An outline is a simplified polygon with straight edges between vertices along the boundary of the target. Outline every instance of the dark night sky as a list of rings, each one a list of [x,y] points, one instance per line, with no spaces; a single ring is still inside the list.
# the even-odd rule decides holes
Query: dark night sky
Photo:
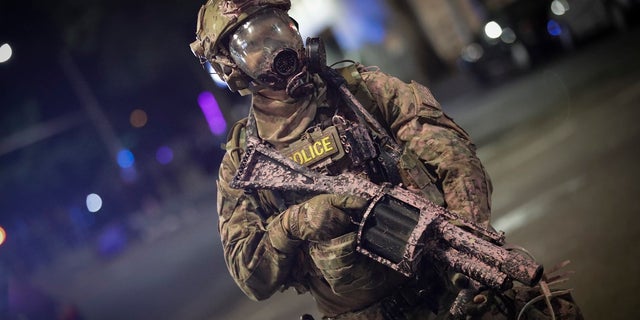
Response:
[[[213,149],[220,143],[210,133],[197,103],[197,95],[204,90],[213,91],[223,108],[234,98],[227,90],[215,87],[190,51],[188,45],[194,39],[196,16],[202,1],[162,1],[150,2],[114,1],[1,1],[0,6],[0,43],[9,43],[13,49],[12,59],[0,65],[0,142],[62,117],[79,117],[82,122],[63,131],[0,156],[0,219],[34,213],[75,202],[82,204],[86,195],[92,188],[109,190],[116,199],[119,193],[146,192],[143,176],[137,186],[122,186],[111,178],[118,175],[118,168],[101,139],[95,126],[86,115],[82,103],[63,69],[60,58],[63,52],[67,52],[76,64],[121,143],[139,154],[139,162],[150,161],[159,145],[180,141],[190,145],[192,152],[189,156],[200,161],[211,173],[216,162]],[[148,116],[148,125],[141,129],[130,127],[129,116],[134,109],[144,109]],[[135,204],[120,203],[121,210],[135,209]]]
[[[163,1],[145,5],[119,1],[100,1],[93,4],[77,1],[46,2],[31,5],[27,2],[15,1],[1,4],[0,37],[3,42],[9,42],[14,48],[14,58],[1,69],[4,88],[11,87],[10,95],[19,99],[34,95],[47,104],[67,99],[71,94],[63,90],[68,87],[60,68],[58,58],[62,50],[69,51],[100,98],[125,95],[140,96],[144,90],[158,85],[187,87],[197,81],[187,63],[194,61],[187,46],[193,38],[196,15],[200,2]],[[41,108],[45,117],[58,115],[64,111],[72,111],[75,103],[58,103]],[[5,112],[4,101],[7,96],[3,95],[3,114]],[[147,98],[154,98],[152,94],[146,94]]]

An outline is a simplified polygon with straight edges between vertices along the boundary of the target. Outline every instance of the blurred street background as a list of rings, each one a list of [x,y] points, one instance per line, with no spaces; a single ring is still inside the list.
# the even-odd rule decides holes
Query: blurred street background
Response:
[[[312,298],[287,291],[261,303],[248,300],[237,287],[225,268],[217,227],[215,182],[228,127],[247,114],[249,99],[232,94],[191,54],[188,44],[195,39],[196,14],[204,1],[26,1],[0,1],[0,319],[296,319],[305,312],[317,316]],[[327,44],[329,63],[348,58],[374,66],[405,81],[415,80],[429,86],[445,111],[470,133],[493,180],[493,225],[506,232],[508,241],[525,247],[548,268],[568,258],[575,273],[568,284],[588,319],[637,319],[640,313],[634,305],[640,298],[640,208],[639,127],[640,111],[640,0],[293,0],[291,14],[300,24],[303,37],[321,36]]]

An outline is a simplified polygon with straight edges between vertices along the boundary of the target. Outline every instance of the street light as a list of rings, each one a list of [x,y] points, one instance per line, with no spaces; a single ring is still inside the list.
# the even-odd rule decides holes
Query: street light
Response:
[[[11,46],[7,43],[5,43],[0,46],[0,63],[3,63],[7,61],[11,58],[12,54],[12,50]]]
[[[496,39],[501,36],[501,35],[503,31],[501,26],[495,21],[490,21],[485,25],[484,30],[485,35],[491,39]]]
[[[1,247],[4,243],[6,239],[6,232],[2,226],[0,226],[0,245]]]

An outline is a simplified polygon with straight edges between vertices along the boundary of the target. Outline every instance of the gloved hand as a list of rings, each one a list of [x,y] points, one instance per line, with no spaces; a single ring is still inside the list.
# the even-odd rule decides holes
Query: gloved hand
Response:
[[[352,227],[351,220],[348,214],[343,210],[354,210],[363,209],[367,204],[367,200],[359,197],[330,194],[322,194],[314,197],[300,204],[292,206],[283,212],[282,223],[283,227],[291,238],[312,241],[322,241],[331,239],[351,231]]]

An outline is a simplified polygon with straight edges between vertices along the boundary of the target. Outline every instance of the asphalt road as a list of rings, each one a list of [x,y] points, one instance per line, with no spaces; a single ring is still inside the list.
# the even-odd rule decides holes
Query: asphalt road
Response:
[[[593,45],[578,53],[482,97],[475,115],[470,112],[459,117],[476,137],[485,142],[478,152],[494,181],[493,223],[496,228],[507,232],[508,240],[527,248],[548,268],[566,259],[571,260],[570,269],[576,271],[569,284],[587,319],[637,319],[640,313],[633,305],[640,299],[640,278],[637,264],[640,259],[640,250],[637,245],[640,235],[640,205],[637,200],[640,193],[638,164],[640,129],[636,121],[640,115],[640,46],[635,40],[639,32],[636,28],[632,33],[624,34]]]
[[[442,102],[446,111],[465,127],[479,144],[479,155],[493,179],[493,224],[507,233],[507,240],[525,247],[548,267],[566,259],[571,260],[570,268],[576,272],[567,286],[571,288],[587,319],[632,319],[640,316],[634,304],[640,299],[640,276],[637,264],[640,259],[640,219],[638,151],[640,106],[640,46],[637,29],[603,40],[509,83],[487,91],[473,91]],[[142,242],[133,246],[118,258],[107,262],[96,261],[89,252],[76,252],[60,259],[57,264],[35,276],[32,280],[60,300],[76,303],[87,319],[296,319],[303,312],[313,312],[313,300],[308,296],[297,296],[292,291],[277,295],[265,302],[248,301],[237,288],[226,271],[215,224],[214,203],[209,209],[205,203],[196,218],[175,231],[152,242]]]

